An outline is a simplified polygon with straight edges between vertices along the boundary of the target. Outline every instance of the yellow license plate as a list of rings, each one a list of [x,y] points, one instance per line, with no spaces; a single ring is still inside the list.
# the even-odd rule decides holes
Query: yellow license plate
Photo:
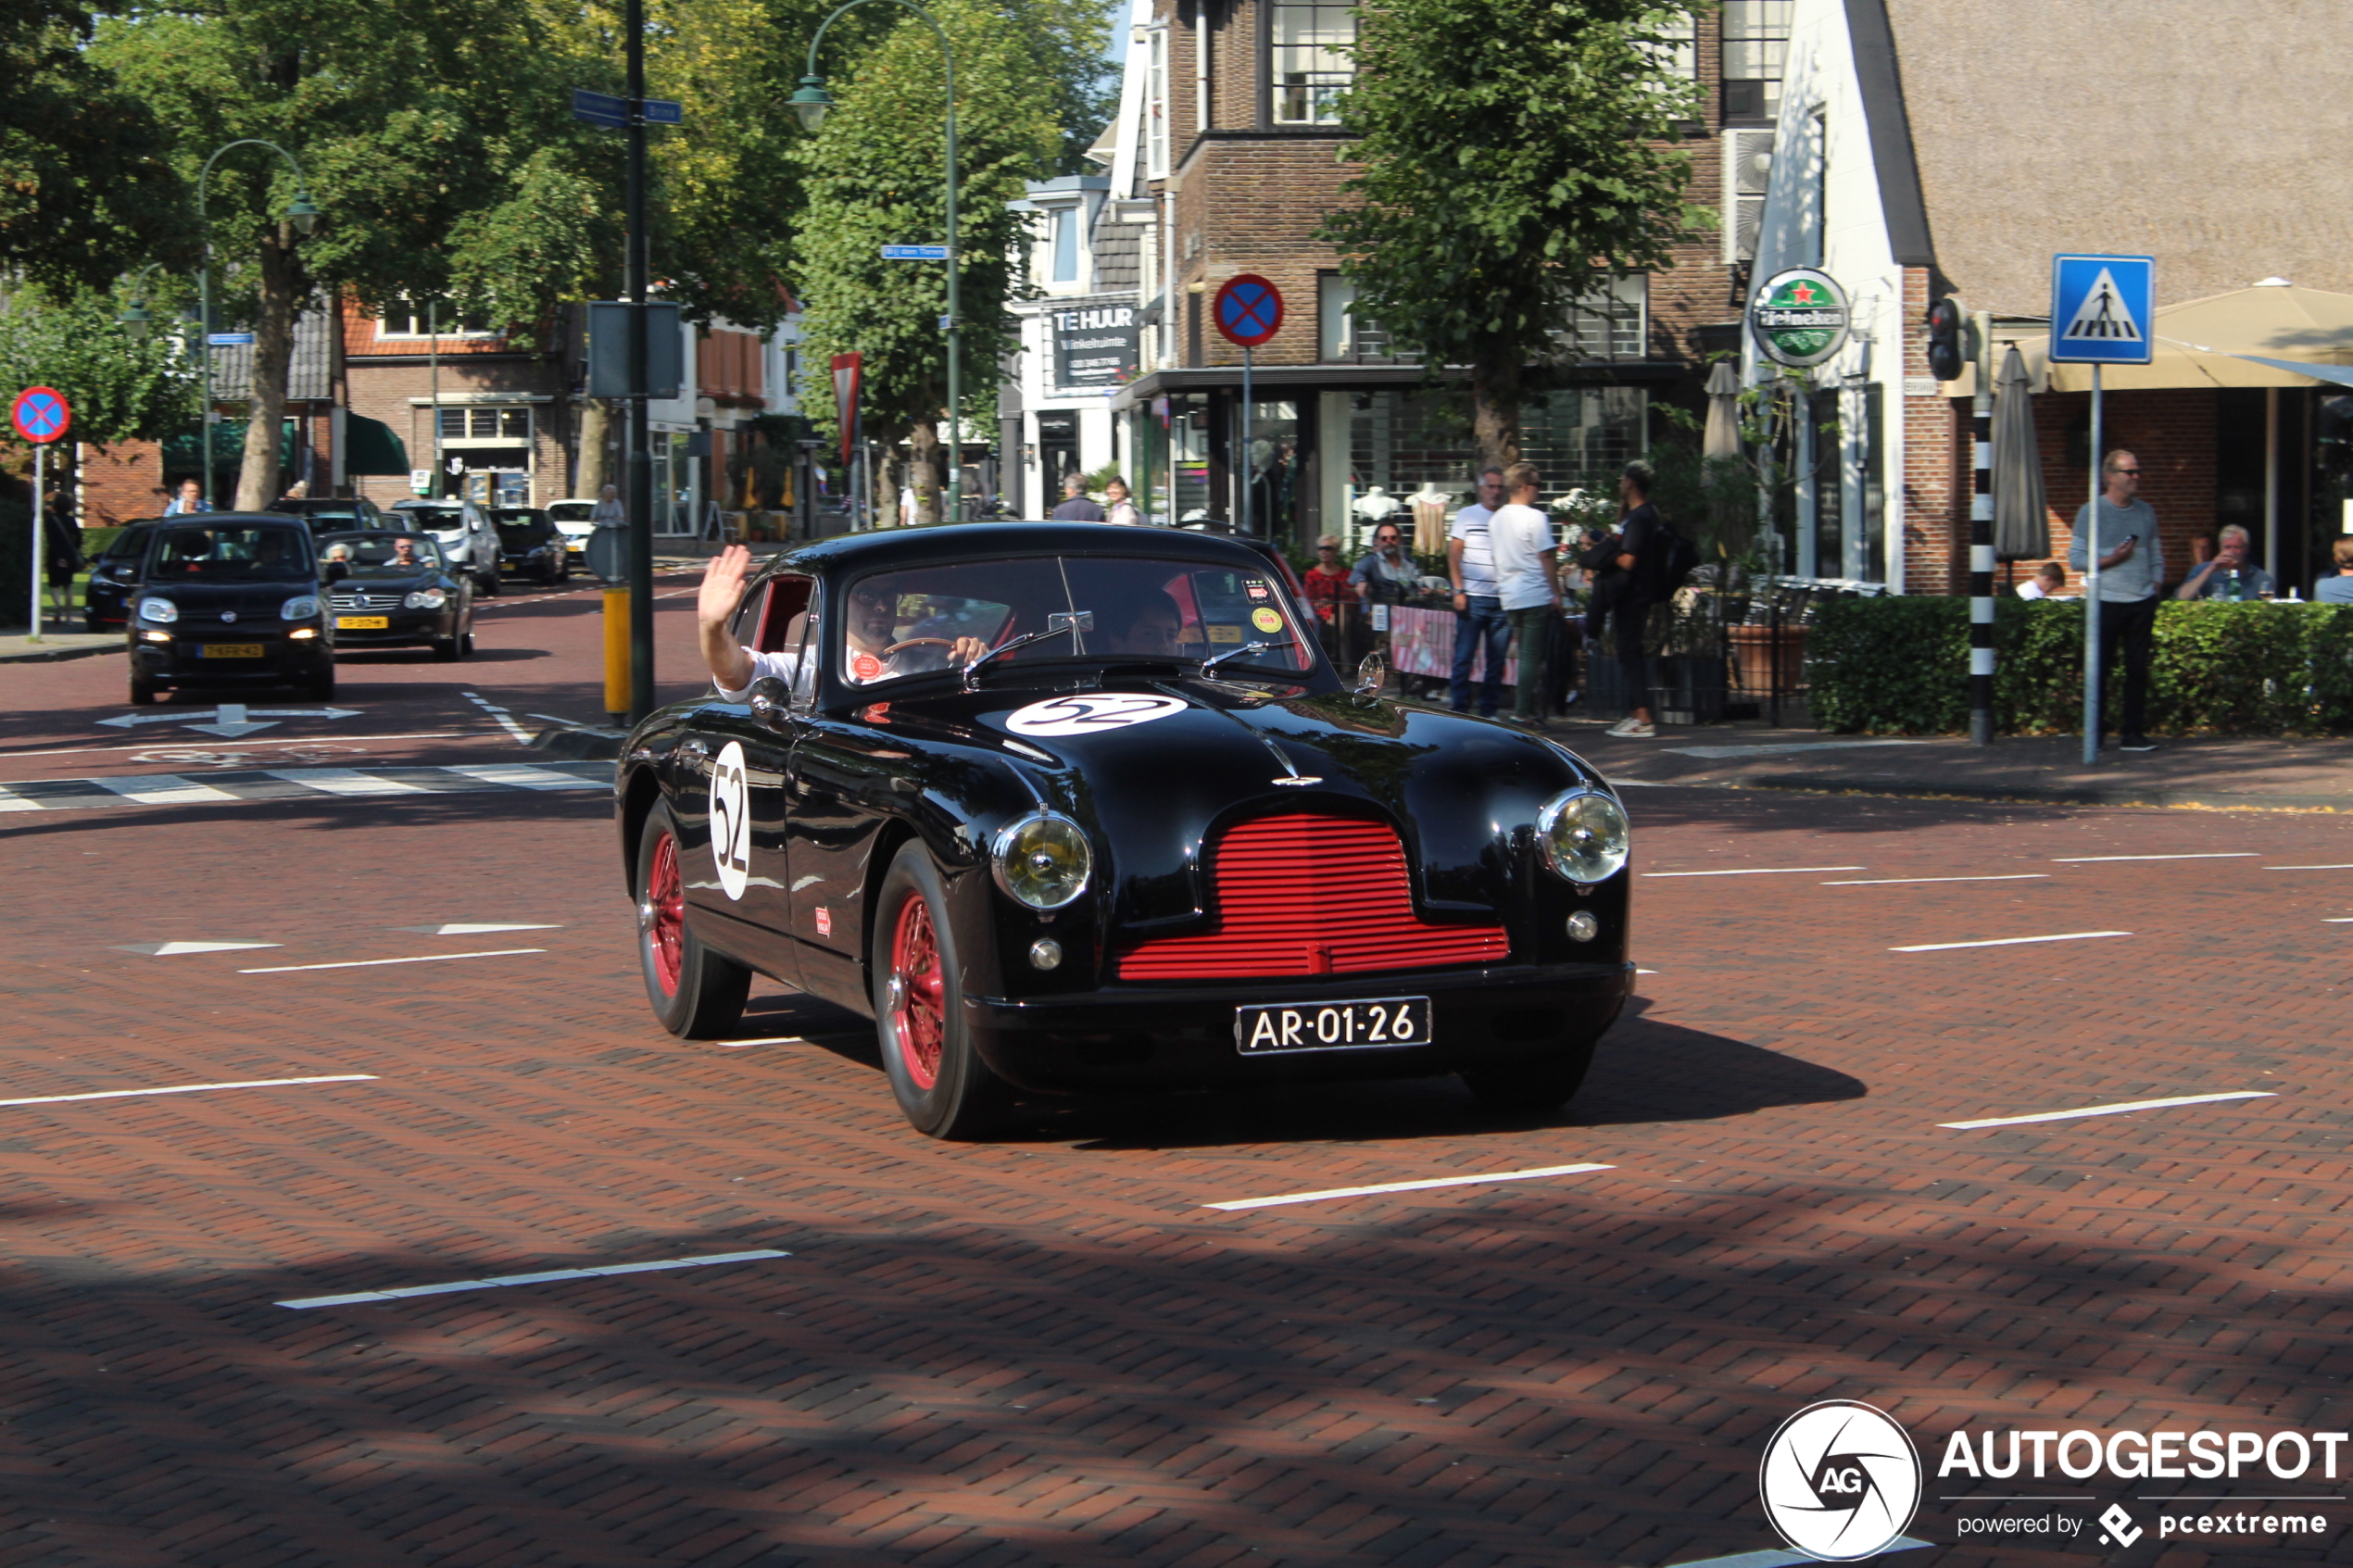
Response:
[[[342,616],[336,618],[335,624],[338,629],[348,630],[378,630],[388,629],[388,616]]]
[[[212,644],[200,646],[199,657],[210,659],[258,659],[266,656],[263,645],[246,644]]]
[[[1240,628],[1228,624],[1211,624],[1207,628],[1209,641],[1213,643],[1239,645],[1243,641]]]

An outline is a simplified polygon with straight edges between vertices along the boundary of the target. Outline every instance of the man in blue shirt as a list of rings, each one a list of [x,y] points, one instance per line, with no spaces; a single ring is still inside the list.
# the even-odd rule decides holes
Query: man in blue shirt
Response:
[[[2313,597],[2316,602],[2353,604],[2353,535],[2342,535],[2333,545],[2333,560],[2336,570],[2334,575],[2323,577],[2317,582]]]
[[[2274,583],[2269,572],[2246,560],[2252,542],[2246,528],[2233,523],[2221,530],[2217,555],[2196,569],[2175,593],[2178,599],[2187,600],[2203,598],[2233,601],[2259,598],[2273,591]]]

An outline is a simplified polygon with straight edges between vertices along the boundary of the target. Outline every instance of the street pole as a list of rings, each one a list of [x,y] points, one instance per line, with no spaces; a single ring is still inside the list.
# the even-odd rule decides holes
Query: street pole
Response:
[[[441,412],[439,405],[437,299],[437,295],[429,298],[428,307],[429,339],[429,389],[432,404],[429,415],[431,434],[432,470],[428,494],[436,498],[446,494]]]
[[[1240,496],[1238,509],[1240,537],[1252,536],[1253,522],[1251,492],[1252,477],[1252,349],[1245,345],[1244,354],[1237,466],[1240,483]]]
[[[644,0],[626,0],[626,95],[628,100],[626,194],[627,293],[634,308],[629,312],[628,367],[629,401],[628,502],[631,527],[628,559],[631,690],[629,713],[633,723],[651,713],[654,704],[652,500],[648,395],[648,248],[646,228],[646,143],[644,47]]]
[[[1971,512],[1969,680],[1970,739],[1972,746],[1988,746],[1993,742],[1995,654],[1994,640],[1994,498],[1992,482],[1992,396],[1988,361],[1990,358],[1990,315],[1981,312],[1975,320],[1979,339],[1972,412],[1974,485]]]
[[[2099,754],[2102,696],[2100,574],[2102,547],[2099,531],[2100,508],[2104,477],[2101,448],[2103,419],[2102,367],[2096,360],[2092,363],[2092,389],[2089,437],[2090,445],[2091,496],[2087,521],[2087,568],[2085,575],[2085,693],[2082,760],[2086,766],[2096,764]]]
[[[32,490],[31,565],[30,570],[31,594],[28,640],[34,643],[43,641],[43,572],[45,540],[45,515],[44,504],[46,443],[35,444]]]

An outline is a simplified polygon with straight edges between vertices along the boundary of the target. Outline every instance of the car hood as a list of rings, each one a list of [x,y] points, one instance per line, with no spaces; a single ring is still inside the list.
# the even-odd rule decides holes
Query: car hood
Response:
[[[423,589],[445,586],[438,569],[429,568],[411,573],[395,574],[375,572],[347,576],[329,585],[326,591],[331,594],[361,593],[376,596],[402,594]]]
[[[207,583],[191,580],[145,583],[141,596],[170,599],[180,610],[180,624],[200,626],[208,621],[219,624],[221,614],[234,614],[240,621],[261,620],[277,624],[279,608],[290,598],[320,593],[317,584],[299,581],[258,583]]]
[[[1195,872],[1204,840],[1230,820],[1289,811],[1378,818],[1397,827],[1425,874],[1425,892],[1432,908],[1492,909],[1501,892],[1502,841],[1531,824],[1545,799],[1600,776],[1563,748],[1492,722],[1345,693],[1281,696],[1211,680],[1122,680],[1066,692],[1011,688],[935,694],[859,709],[865,721],[910,741],[987,746],[1014,763],[1051,803],[1075,816],[1115,859],[1127,921],[1189,917],[1200,906]]]

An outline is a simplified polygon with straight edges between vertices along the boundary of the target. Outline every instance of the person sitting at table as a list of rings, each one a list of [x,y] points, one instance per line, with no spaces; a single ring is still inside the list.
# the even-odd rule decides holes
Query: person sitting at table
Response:
[[[2202,599],[2245,600],[2269,596],[2274,589],[2271,573],[2246,560],[2251,543],[2247,530],[2233,523],[2221,530],[2216,556],[2194,571],[2177,591],[2175,596],[2181,600]]]
[[[2065,570],[2057,561],[2047,561],[2039,567],[2032,578],[2016,585],[2015,591],[2020,597],[2030,600],[2060,597],[2065,584]]]
[[[2353,604],[2353,534],[2338,536],[2332,546],[2332,558],[2335,570],[2334,574],[2322,577],[2315,583],[2314,601],[2323,603]]]

